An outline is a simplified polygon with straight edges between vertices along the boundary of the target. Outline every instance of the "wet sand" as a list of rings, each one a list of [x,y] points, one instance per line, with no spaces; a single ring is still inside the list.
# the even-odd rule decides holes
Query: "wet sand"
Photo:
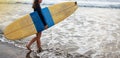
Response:
[[[26,49],[20,48],[17,47],[11,44],[10,44],[3,42],[0,41],[0,58],[48,58],[50,57],[44,55],[50,55],[48,54],[50,53],[53,53],[53,50],[49,50],[45,50],[40,53],[38,53],[34,51],[30,51]],[[84,55],[82,55],[78,54],[80,55],[76,54],[74,54],[78,56],[74,57],[76,58],[77,57],[87,58],[91,58],[89,56],[85,56],[88,54]],[[74,58],[73,56],[74,55],[69,54],[67,54],[67,58],[72,58],[70,57]],[[54,52],[56,52],[56,56],[60,57],[58,56],[61,55],[61,53],[55,51]],[[44,53],[48,52],[48,51],[50,52],[47,54],[45,54]],[[38,54],[43,54],[43,55],[41,56]],[[58,57],[54,57],[56,58]],[[64,58],[66,58],[65,56]]]
[[[25,58],[25,53],[26,55],[27,50],[18,48],[10,44],[0,42],[0,58]]]
[[[36,53],[32,51],[33,52],[28,51],[28,50],[16,47],[14,45],[6,43],[0,42],[0,58],[39,58]]]

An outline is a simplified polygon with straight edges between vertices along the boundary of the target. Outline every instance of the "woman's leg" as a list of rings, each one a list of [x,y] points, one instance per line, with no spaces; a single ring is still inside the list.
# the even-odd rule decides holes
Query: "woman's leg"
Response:
[[[35,37],[28,43],[29,44],[25,46],[28,48],[26,49],[31,50],[30,47],[36,40],[38,49],[41,49],[41,43],[40,38],[42,33],[40,32],[36,34],[36,37]]]
[[[40,42],[41,34],[43,33],[40,32],[36,34],[37,38],[36,39],[37,47],[40,48],[41,46],[41,40]]]
[[[37,51],[39,54],[42,50],[41,45],[41,39],[40,41],[41,35],[42,33],[40,31],[38,34],[37,32],[37,37],[36,41],[38,50]]]
[[[27,46],[26,44],[27,49],[30,50],[31,50],[30,47],[36,40],[37,37],[34,37],[28,44]]]

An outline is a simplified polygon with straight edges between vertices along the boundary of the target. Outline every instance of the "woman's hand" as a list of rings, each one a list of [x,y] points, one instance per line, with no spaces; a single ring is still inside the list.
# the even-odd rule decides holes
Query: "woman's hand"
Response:
[[[41,0],[37,1],[40,3],[43,1]]]
[[[45,29],[48,29],[48,25],[47,26],[46,24]]]

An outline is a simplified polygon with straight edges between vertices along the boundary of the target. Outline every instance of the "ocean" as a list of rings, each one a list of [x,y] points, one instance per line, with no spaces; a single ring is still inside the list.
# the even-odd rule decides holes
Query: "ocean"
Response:
[[[83,7],[79,7],[76,11],[75,13],[74,13],[63,21],[52,27],[42,32],[41,43],[42,41],[42,47],[45,51],[37,55],[44,58],[81,58],[79,57],[88,58],[109,58],[109,57],[113,58],[117,57],[120,58],[120,37],[120,15],[120,9],[113,8],[109,8]],[[0,27],[1,33],[5,26],[6,26],[15,20],[15,19],[31,12],[33,12],[33,9],[31,8],[32,4],[20,3],[1,3],[0,6]],[[20,48],[26,49],[25,45],[36,35],[33,35],[24,39],[20,40],[13,41],[9,40],[6,39],[3,34],[0,34],[0,41],[8,43]],[[33,49],[31,50],[36,50],[36,44],[34,43],[31,48]],[[50,5],[44,5],[43,3],[42,8],[49,6]]]

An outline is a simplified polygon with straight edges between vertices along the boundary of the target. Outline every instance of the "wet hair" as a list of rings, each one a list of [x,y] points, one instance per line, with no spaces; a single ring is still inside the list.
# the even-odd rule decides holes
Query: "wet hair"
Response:
[[[36,6],[39,2],[39,0],[34,0],[32,8],[36,8]]]

